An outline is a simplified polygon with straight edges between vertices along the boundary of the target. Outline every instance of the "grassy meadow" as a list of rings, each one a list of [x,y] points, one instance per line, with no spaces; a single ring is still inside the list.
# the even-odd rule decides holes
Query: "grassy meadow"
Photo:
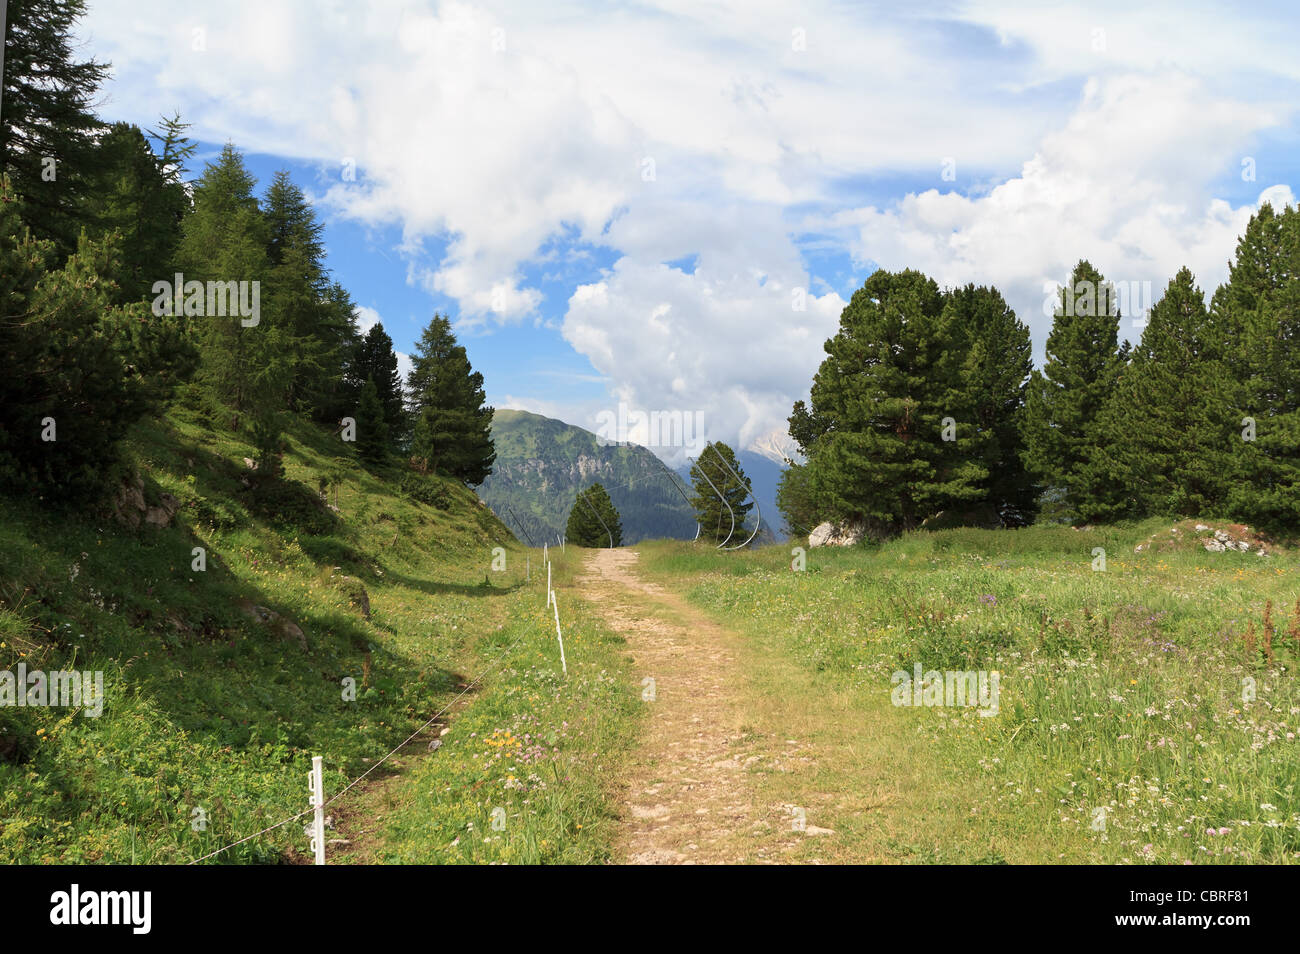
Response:
[[[808,824],[835,831],[834,838],[807,839],[802,857],[836,861],[1007,863],[1285,863],[1300,860],[1300,602],[1294,551],[1274,548],[1271,555],[1205,552],[1192,522],[1150,521],[1130,526],[1082,530],[1046,526],[1014,531],[953,530],[915,533],[877,547],[807,550],[805,570],[794,570],[790,545],[737,555],[681,544],[644,545],[643,572],[686,592],[693,603],[748,636],[746,707],[756,732],[775,731],[817,754],[794,771],[761,770],[761,789],[770,802],[804,808]],[[973,706],[894,706],[892,676],[920,663],[925,671],[997,671],[1000,679],[997,714],[982,717]],[[1092,551],[1106,550],[1104,571]]]
[[[326,811],[342,821],[378,799],[395,804],[394,827],[363,845],[331,845],[331,861],[349,861],[353,852],[387,860],[600,860],[608,852],[609,774],[601,773],[626,745],[636,721],[635,693],[615,691],[624,674],[616,640],[561,602],[570,637],[568,680],[563,678],[538,555],[520,547],[469,490],[433,477],[418,499],[398,489],[399,473],[365,471],[342,453],[337,437],[294,423],[285,457],[286,477],[272,494],[248,490],[243,458],[254,453],[246,435],[223,430],[202,413],[182,413],[136,428],[129,447],[150,504],[170,492],[181,504],[172,526],[124,529],[110,515],[86,516],[20,500],[0,500],[0,669],[103,670],[106,701],[99,719],[71,709],[0,707],[0,859],[8,863],[185,863],[306,809],[311,755],[323,755],[326,797],[335,794],[447,704],[466,715],[430,754],[423,735],[413,777],[391,778],[385,765]],[[220,854],[210,863],[301,863],[309,857],[303,818]],[[249,604],[268,608],[302,629],[307,648],[241,610]],[[497,806],[508,812],[504,829],[479,838]],[[206,570],[193,570],[194,547],[206,550]],[[496,546],[504,547],[505,568],[491,569]],[[486,676],[459,700],[464,686],[481,673]],[[342,825],[326,837],[352,840]],[[343,698],[347,678],[354,680],[354,699]],[[337,511],[321,503],[322,486]]]

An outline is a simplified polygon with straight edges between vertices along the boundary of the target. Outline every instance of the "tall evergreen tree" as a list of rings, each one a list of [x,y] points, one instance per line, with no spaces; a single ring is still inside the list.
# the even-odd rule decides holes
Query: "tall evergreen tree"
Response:
[[[181,223],[189,201],[179,177],[180,169],[154,152],[144,134],[135,126],[125,123],[114,123],[100,141],[103,164],[87,207],[87,216],[104,232],[115,231],[120,234],[121,266],[115,277],[121,302],[138,301],[147,297],[154,281],[168,275],[181,233]]]
[[[1081,519],[1108,520],[1152,514],[1179,516],[1222,513],[1235,468],[1232,443],[1236,435],[1222,363],[1215,357],[1218,348],[1202,294],[1188,268],[1180,270],[1151,311],[1141,339],[1103,407],[1095,428],[1096,442],[1091,458],[1084,466],[1085,484],[1095,489],[1080,506]]]
[[[1213,316],[1224,340],[1237,343],[1224,356],[1228,379],[1235,383],[1234,425],[1239,437],[1232,442],[1239,465],[1228,505],[1237,518],[1287,533],[1300,531],[1300,347],[1300,211],[1288,207],[1278,213],[1266,204],[1253,217],[1239,243],[1227,286],[1216,295]]]
[[[884,534],[912,529],[939,510],[967,505],[981,498],[990,473],[986,461],[994,434],[974,426],[976,411],[962,377],[961,350],[955,346],[952,325],[944,313],[945,300],[934,281],[914,271],[893,272],[876,271],[854,295],[842,313],[839,332],[825,344],[826,355],[811,388],[811,409],[798,402],[790,420],[790,432],[808,458],[812,489],[827,511],[826,516],[864,522],[873,533]]]
[[[237,149],[227,144],[216,161],[209,164],[193,188],[193,210],[183,222],[183,237],[176,258],[186,281],[255,282],[263,287],[270,271],[266,224],[254,193],[254,181]],[[235,410],[231,424],[238,428],[245,413],[274,414],[285,406],[295,367],[295,350],[290,333],[267,313],[255,326],[245,326],[239,314],[188,316],[188,321],[202,354],[200,381]]]
[[[359,340],[353,352],[348,371],[349,378],[358,381],[372,380],[376,386],[378,399],[382,407],[390,441],[395,451],[401,447],[408,429],[404,391],[393,342],[380,323],[376,323]]]
[[[980,466],[987,471],[981,502],[993,510],[1004,525],[1017,526],[1030,522],[1035,509],[1037,489],[1023,462],[1023,420],[1026,390],[1032,369],[1032,344],[1029,328],[1021,322],[996,289],[971,285],[946,293],[944,319],[955,348],[966,355],[960,370],[963,412],[982,439],[971,443],[972,452],[981,453]]]
[[[8,174],[13,190],[24,197],[24,222],[37,237],[55,241],[59,254],[66,257],[75,250],[83,223],[84,205],[99,175],[102,156],[96,141],[103,127],[93,112],[95,97],[108,72],[108,64],[76,58],[75,24],[85,13],[85,0],[8,0],[5,26],[3,84],[0,113],[0,175]]]
[[[465,348],[457,344],[448,319],[436,313],[416,346],[408,385],[414,417],[411,452],[427,468],[456,478],[470,485],[479,485],[490,473],[495,457],[491,433],[493,408],[486,406],[482,374],[472,370]]]
[[[383,408],[373,379],[368,378],[361,390],[356,418],[357,434],[356,440],[358,455],[364,460],[374,463],[381,462],[387,458],[389,450],[389,436]]]
[[[692,466],[690,472],[694,493],[691,499],[701,531],[701,536],[709,536],[717,543],[731,535],[731,543],[739,543],[744,537],[737,537],[754,505],[751,483],[732,450],[725,442],[708,442]]]
[[[1112,286],[1087,261],[1079,261],[1061,295],[1046,346],[1046,360],[1042,371],[1034,370],[1027,393],[1025,419],[1025,464],[1044,486],[1064,496],[1066,513],[1074,518],[1087,509],[1092,491],[1087,482],[1091,475],[1085,472],[1099,436],[1095,433],[1097,419],[1128,356],[1117,347],[1120,317]]]
[[[565,539],[567,543],[593,548],[618,547],[622,541],[622,531],[620,517],[608,494],[599,482],[577,493],[566,524]]]

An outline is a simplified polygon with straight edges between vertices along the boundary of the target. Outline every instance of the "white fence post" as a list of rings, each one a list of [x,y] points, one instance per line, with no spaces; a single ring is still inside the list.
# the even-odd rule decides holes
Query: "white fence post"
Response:
[[[309,791],[314,814],[312,829],[311,848],[314,854],[316,865],[325,865],[325,844],[324,831],[322,761],[321,756],[314,756],[312,760],[312,769],[309,775]]]
[[[551,583],[551,566],[549,562],[547,565],[547,604],[550,605],[553,601],[553,595]]]
[[[554,605],[554,609],[557,635],[557,639],[559,643],[563,673],[567,676],[567,663],[565,659],[565,655],[559,618],[558,613],[558,604],[555,600],[554,594],[552,597],[552,601]]]
[[[526,582],[530,581],[530,554],[526,559]]]

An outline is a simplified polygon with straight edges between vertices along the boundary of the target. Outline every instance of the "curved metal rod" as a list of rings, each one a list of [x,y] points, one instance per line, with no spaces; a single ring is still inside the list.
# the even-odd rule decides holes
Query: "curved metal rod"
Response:
[[[512,508],[511,509],[506,503],[504,506],[514,519],[524,534],[529,540],[530,544],[535,548],[535,544],[532,539],[531,536],[515,514]]]
[[[723,504],[727,508],[731,518],[731,527],[727,536],[715,549],[722,549],[734,533],[735,527],[735,515],[729,503],[726,499],[716,487],[708,476],[702,464],[699,468],[701,474]],[[699,457],[695,460],[699,463]]]
[[[669,482],[683,498],[689,507],[694,511],[694,506],[689,498],[678,482],[681,478],[670,470],[658,456],[652,452],[652,456],[669,478]],[[702,528],[697,518],[697,530],[692,542],[698,541]]]
[[[601,525],[606,530],[609,537],[610,545],[611,549],[615,548],[612,533],[592,504],[584,497],[584,492],[580,491],[578,495],[579,499],[583,500]]]
[[[761,507],[752,490],[752,486],[746,483],[734,469],[732,469],[714,445],[710,445],[715,451],[715,455],[742,487],[745,487],[754,503],[757,518],[755,529],[743,543],[726,549],[731,550],[746,548],[757,534],[762,524]]]

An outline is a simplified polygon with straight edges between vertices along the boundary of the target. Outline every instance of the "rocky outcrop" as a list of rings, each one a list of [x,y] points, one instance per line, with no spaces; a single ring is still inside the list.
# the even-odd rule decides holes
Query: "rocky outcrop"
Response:
[[[865,526],[857,523],[849,523],[838,525],[828,522],[824,522],[816,527],[809,535],[809,547],[834,546],[852,546],[861,542],[866,534]]]
[[[158,505],[150,507],[145,498],[143,480],[139,475],[135,475],[121,486],[113,499],[112,505],[115,518],[129,527],[136,528],[143,523],[160,528],[168,526],[181,506],[181,501],[173,495],[165,492],[161,494]]]

